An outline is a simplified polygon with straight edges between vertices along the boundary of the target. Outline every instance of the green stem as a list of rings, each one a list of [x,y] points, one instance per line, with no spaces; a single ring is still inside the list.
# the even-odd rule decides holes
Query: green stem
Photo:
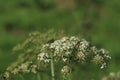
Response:
[[[72,80],[71,77],[71,73],[69,73],[68,76],[68,80]]]
[[[41,80],[40,74],[38,72],[37,75],[37,80]]]
[[[37,73],[37,80],[41,80],[41,76],[39,70]],[[40,69],[40,62],[39,61],[37,62],[38,70]]]
[[[55,76],[54,67],[54,63],[53,54],[51,52],[51,65],[50,63],[51,67],[51,72],[52,80],[55,80]]]
[[[72,80],[71,75],[71,73],[69,73],[63,76],[63,80]]]
[[[19,74],[19,75],[21,79],[22,80],[24,80],[24,76],[23,78],[22,74]]]

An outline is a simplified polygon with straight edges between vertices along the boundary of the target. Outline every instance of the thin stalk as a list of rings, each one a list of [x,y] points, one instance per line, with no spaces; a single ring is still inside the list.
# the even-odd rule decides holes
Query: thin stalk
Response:
[[[39,71],[37,73],[37,80],[41,80],[41,76]],[[38,70],[39,70],[40,62],[39,61],[37,62]]]
[[[71,75],[71,73],[69,73],[63,76],[63,80],[72,80]]]
[[[38,72],[37,75],[37,80],[41,80],[40,74]]]
[[[54,68],[54,64],[53,53],[51,53],[51,65],[50,63],[51,67],[51,72],[52,80],[55,80],[55,75]]]
[[[69,73],[68,76],[68,80],[72,80],[71,77],[71,73]]]
[[[23,74],[19,74],[19,75],[21,79],[21,80],[25,80],[23,76],[21,75]]]

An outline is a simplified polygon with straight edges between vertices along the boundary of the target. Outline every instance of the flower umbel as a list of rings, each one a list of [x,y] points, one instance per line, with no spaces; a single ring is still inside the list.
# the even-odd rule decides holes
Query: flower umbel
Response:
[[[107,63],[107,60],[111,59],[110,55],[109,57],[109,52],[107,50],[103,49],[98,49],[94,46],[92,46],[89,42],[84,39],[80,39],[77,37],[74,36],[70,37],[63,37],[63,38],[59,40],[55,40],[54,42],[48,44],[48,43],[43,45],[43,47],[41,49],[41,53],[37,55],[39,56],[37,57],[39,61],[43,61],[45,63],[49,63],[50,59],[49,53],[51,52],[53,53],[54,61],[57,62],[61,62],[62,59],[63,63],[64,63],[68,64],[67,63],[72,61],[70,60],[75,61],[85,63],[88,61],[90,61],[90,60],[96,64],[97,64],[101,65],[101,69],[105,67]]]
[[[17,51],[24,53],[19,55],[18,60],[15,61],[12,65],[7,68],[6,73],[4,73],[4,76],[6,79],[10,77],[10,74],[14,75],[24,73],[35,73],[33,74],[40,73],[43,67],[44,69],[49,67],[51,64],[51,72],[52,80],[54,80],[55,76],[54,69],[55,65],[60,65],[60,67],[62,67],[61,71],[62,77],[63,75],[65,79],[68,80],[68,78],[72,72],[72,64],[76,63],[79,64],[92,62],[98,65],[102,70],[105,66],[106,67],[108,60],[111,59],[111,58],[108,51],[104,49],[99,49],[96,47],[90,44],[91,43],[85,40],[86,39],[81,39],[77,37],[73,36],[69,37],[62,37],[61,39],[61,33],[60,36],[52,37],[51,39],[51,33],[50,35],[49,33],[50,37],[47,35],[46,34],[42,35],[38,32],[35,33],[31,34],[30,33],[30,38],[27,39],[23,44],[19,45],[12,50]],[[69,80],[71,80],[70,77]]]

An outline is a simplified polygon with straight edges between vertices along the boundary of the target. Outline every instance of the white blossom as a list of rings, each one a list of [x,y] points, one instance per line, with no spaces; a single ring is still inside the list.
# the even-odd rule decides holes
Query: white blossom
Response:
[[[43,52],[37,55],[39,56],[36,58],[40,61],[42,61],[46,63],[48,63],[50,61],[48,53],[45,53]]]
[[[100,80],[120,80],[120,71],[118,72],[114,73],[116,72],[110,72],[109,75],[102,77],[102,79]]]
[[[71,73],[71,69],[67,64],[66,66],[63,66],[62,70],[61,68],[61,72],[63,75]]]
[[[66,62],[68,59],[67,58],[63,58],[63,62]]]
[[[86,60],[89,56],[94,56],[92,57],[91,58],[91,59],[94,63],[99,64],[100,64],[102,69],[103,68],[106,66],[106,61],[107,59],[111,59],[111,58],[108,54],[109,52],[108,51],[104,49],[100,49],[100,50],[95,47],[96,46],[91,46],[89,42],[84,39],[80,39],[77,37],[74,36],[70,37],[63,37],[62,39],[56,40],[53,42],[48,44],[48,43],[44,45],[43,46],[41,50],[41,53],[37,55],[39,56],[37,57],[39,61],[47,63],[50,61],[50,55],[48,55],[49,51],[51,53],[52,51],[53,55],[54,59],[55,57],[54,61],[58,61],[62,59],[63,62],[66,62],[70,60],[70,56],[72,59],[73,60],[78,60],[78,62],[85,62]]]
[[[102,69],[106,67],[106,63],[104,62],[100,68]]]

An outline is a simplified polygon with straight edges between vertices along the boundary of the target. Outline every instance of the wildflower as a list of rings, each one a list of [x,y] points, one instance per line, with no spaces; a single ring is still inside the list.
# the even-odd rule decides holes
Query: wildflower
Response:
[[[78,52],[76,58],[80,61],[84,62],[86,58],[85,54],[82,52]]]
[[[54,53],[53,54],[54,59],[55,63],[57,60],[57,62],[62,59],[63,62],[67,63],[67,61],[74,60],[78,60],[78,62],[82,62],[85,63],[89,56],[90,58],[88,59],[90,59],[96,64],[100,64],[102,69],[103,68],[106,66],[106,60],[111,58],[108,54],[109,52],[108,51],[104,49],[100,49],[100,50],[95,47],[96,46],[91,46],[89,42],[84,39],[80,39],[77,37],[74,36],[70,37],[63,37],[62,39],[56,40],[53,42],[48,44],[48,43],[43,45],[42,49],[41,47],[41,52],[42,53],[38,54],[38,60],[47,63],[51,60],[49,58],[51,57],[47,54],[50,52]]]
[[[101,64],[103,65],[100,67],[102,69],[106,67],[106,63],[105,62]]]
[[[15,69],[10,72],[15,75],[19,73],[19,69],[15,68]]]
[[[50,61],[48,53],[45,53],[43,52],[39,54],[37,58],[39,61],[42,61],[46,63],[49,63]]]
[[[63,62],[66,62],[68,59],[67,58],[63,58]]]
[[[99,55],[95,55],[97,56],[94,56],[93,61],[94,63],[98,64],[102,64],[103,60],[103,57]]]
[[[31,68],[31,72],[35,74],[37,73],[37,65],[32,65]]]
[[[62,69],[61,70],[61,74],[65,75],[71,73],[71,69],[67,64],[65,67],[64,65]]]
[[[5,72],[3,75],[4,78],[9,79],[10,77],[10,73],[9,72]]]
[[[103,77],[101,80],[120,80],[120,72],[114,73],[115,72],[110,72],[109,75]]]
[[[22,64],[17,68],[22,72],[30,72],[30,70],[28,68],[29,64]]]
[[[107,60],[111,59],[111,58],[108,51],[104,49],[99,49],[94,46],[90,45],[90,43],[84,39],[79,39],[79,38],[74,36],[68,37],[64,37],[60,39],[56,40],[48,41],[49,40],[47,35],[42,36],[38,33],[33,33],[35,34],[30,34],[30,38],[25,41],[22,45],[18,45],[15,49],[14,47],[15,52],[16,50],[20,50],[25,48],[26,51],[22,52],[26,54],[19,55],[21,56],[18,58],[18,62],[16,61],[12,66],[8,67],[7,71],[15,75],[21,73],[29,73],[31,72],[35,74],[38,72],[41,66],[41,65],[38,64],[42,64],[43,67],[46,66],[48,67],[48,64],[51,64],[51,72],[53,80],[54,80],[54,65],[58,64],[58,66],[60,62],[61,63],[66,64],[62,69],[61,70],[62,75],[64,75],[64,77],[70,76],[70,74],[72,71],[71,67],[68,65],[67,64],[70,64],[70,65],[76,61],[77,63],[81,64],[81,62],[83,63],[87,63],[87,61],[91,62],[91,61],[95,63],[96,64],[100,65],[100,68],[103,69],[107,64]],[[8,79],[9,76],[9,73],[6,73]],[[46,38],[41,41],[40,42],[41,38]],[[31,47],[32,45],[32,49]],[[55,64],[54,63],[55,61]],[[119,77],[119,74],[118,75]]]

